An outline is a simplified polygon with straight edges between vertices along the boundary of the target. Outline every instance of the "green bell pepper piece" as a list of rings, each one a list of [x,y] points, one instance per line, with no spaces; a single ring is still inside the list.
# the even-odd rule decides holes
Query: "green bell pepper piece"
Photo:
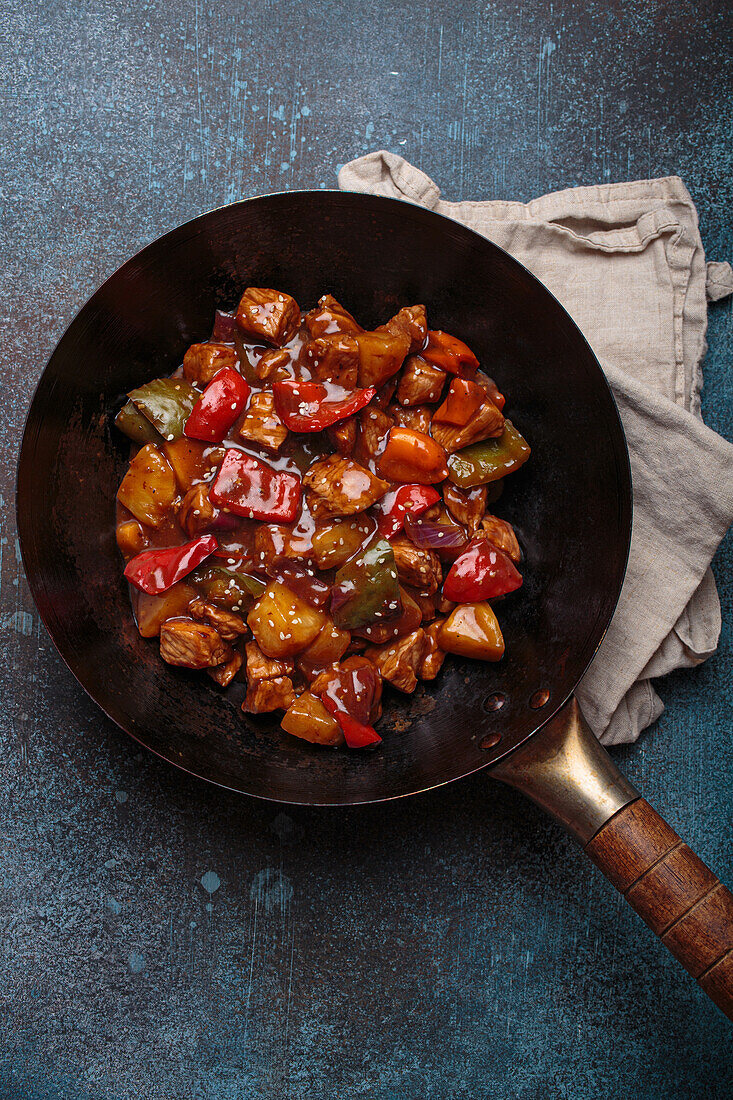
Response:
[[[205,598],[221,604],[231,609],[235,604],[241,604],[242,609],[247,609],[264,592],[266,585],[259,580],[246,574],[222,567],[207,564],[196,568],[187,578],[187,582],[193,585]]]
[[[194,406],[202,395],[184,378],[160,378],[151,381],[132,391],[128,395],[134,405],[154,426],[166,440],[170,442],[182,437],[184,425]]]
[[[453,454],[448,457],[449,480],[461,488],[469,488],[495,481],[518,469],[530,457],[530,447],[511,422],[506,420],[503,433],[500,437],[475,443]]]
[[[386,539],[377,539],[348,561],[337,571],[332,592],[332,613],[335,624],[340,628],[350,630],[363,627],[383,619],[392,619],[400,613],[401,603],[397,571],[392,547]]]
[[[129,399],[116,416],[114,422],[118,429],[134,442],[139,444],[154,443],[159,445],[163,442],[160,433],[154,428],[152,424],[136,407]]]

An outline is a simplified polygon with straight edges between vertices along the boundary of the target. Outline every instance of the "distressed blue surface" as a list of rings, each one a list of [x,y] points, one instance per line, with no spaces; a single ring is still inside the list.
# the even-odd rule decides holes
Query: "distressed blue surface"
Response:
[[[733,1091],[733,1058],[728,1024],[554,825],[484,777],[384,808],[319,812],[256,804],[194,782],[140,751],[99,713],[61,664],[38,621],[20,569],[12,517],[13,466],[29,394],[59,334],[93,289],[139,246],[204,209],[250,194],[294,187],[334,186],[337,165],[368,149],[385,147],[404,154],[435,177],[447,198],[519,198],[570,185],[679,172],[694,195],[709,259],[732,258],[731,15],[726,1],[652,3],[370,2],[136,3],[95,0],[30,5],[3,0],[0,171],[3,295],[2,510],[2,679],[0,793],[4,840],[0,874],[0,1095],[5,1100],[183,1100],[491,1098],[729,1097]],[[639,743],[616,754],[629,775],[721,876],[732,882],[731,826],[733,694],[733,538],[729,535],[715,561],[725,624],[719,652],[707,664],[658,684],[668,710]],[[733,439],[733,323],[729,302],[711,308],[704,411],[709,424]]]

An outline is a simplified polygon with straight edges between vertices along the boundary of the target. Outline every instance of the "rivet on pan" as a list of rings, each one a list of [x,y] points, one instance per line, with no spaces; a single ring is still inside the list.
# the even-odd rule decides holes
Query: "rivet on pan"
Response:
[[[502,693],[495,693],[488,696],[483,702],[483,706],[486,711],[493,712],[500,710],[504,705],[506,701],[506,696]]]
[[[540,689],[534,693],[530,699],[530,707],[534,709],[539,709],[545,706],[550,697],[550,691],[547,689]]]
[[[488,750],[493,748],[500,742],[502,737],[501,733],[493,732],[484,736],[479,743],[479,747],[484,750]]]

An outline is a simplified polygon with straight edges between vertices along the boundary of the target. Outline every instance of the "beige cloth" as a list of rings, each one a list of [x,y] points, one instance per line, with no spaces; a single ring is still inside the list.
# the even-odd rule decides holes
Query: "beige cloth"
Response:
[[[630,560],[618,607],[601,648],[576,693],[589,723],[607,745],[634,740],[664,709],[650,680],[676,668],[696,665],[715,651],[720,631],[720,606],[709,562],[733,518],[733,446],[703,425],[700,415],[701,362],[706,348],[707,302],[733,293],[733,272],[727,263],[706,263],[693,201],[679,177],[576,188],[543,196],[528,203],[489,201],[451,203],[443,200],[433,180],[399,156],[381,150],[344,165],[339,174],[339,187],[412,201],[460,221],[509,251],[545,283],[577,322],[597,354],[613,390],[624,425],[631,458],[634,493],[634,517]]]

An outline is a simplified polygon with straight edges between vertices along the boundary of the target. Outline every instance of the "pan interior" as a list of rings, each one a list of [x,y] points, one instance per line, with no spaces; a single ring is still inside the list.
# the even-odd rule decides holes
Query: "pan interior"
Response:
[[[116,722],[155,753],[203,778],[252,795],[303,804],[356,803],[405,795],[465,775],[497,759],[532,734],[567,698],[593,656],[613,612],[623,578],[630,530],[630,487],[626,449],[618,415],[598,363],[574,323],[545,288],[501,249],[448,219],[395,200],[334,192],[298,192],[255,199],[208,213],[154,242],[116,272],[85,305],[60,342],[43,375],[29,412],[19,465],[18,518],[24,564],[39,611],[64,660],[91,696]],[[110,427],[110,413],[124,392],[177,366],[188,344],[208,337],[215,307],[232,307],[246,285],[283,288],[307,308],[330,291],[366,326],[380,324],[406,303],[425,302],[431,326],[454,332],[470,344],[507,397],[509,415],[533,446],[532,459],[508,484],[496,510],[516,526],[525,552],[524,588],[495,607],[506,639],[506,658],[496,666],[450,657],[436,680],[406,698],[387,690],[380,751],[372,755],[318,749],[286,735],[272,716],[243,716],[236,688],[224,694],[204,677],[164,665],[155,642],[140,639],[134,626],[114,536],[114,496],[126,464],[127,445]],[[538,691],[549,691],[549,700],[538,710],[530,704]]]

